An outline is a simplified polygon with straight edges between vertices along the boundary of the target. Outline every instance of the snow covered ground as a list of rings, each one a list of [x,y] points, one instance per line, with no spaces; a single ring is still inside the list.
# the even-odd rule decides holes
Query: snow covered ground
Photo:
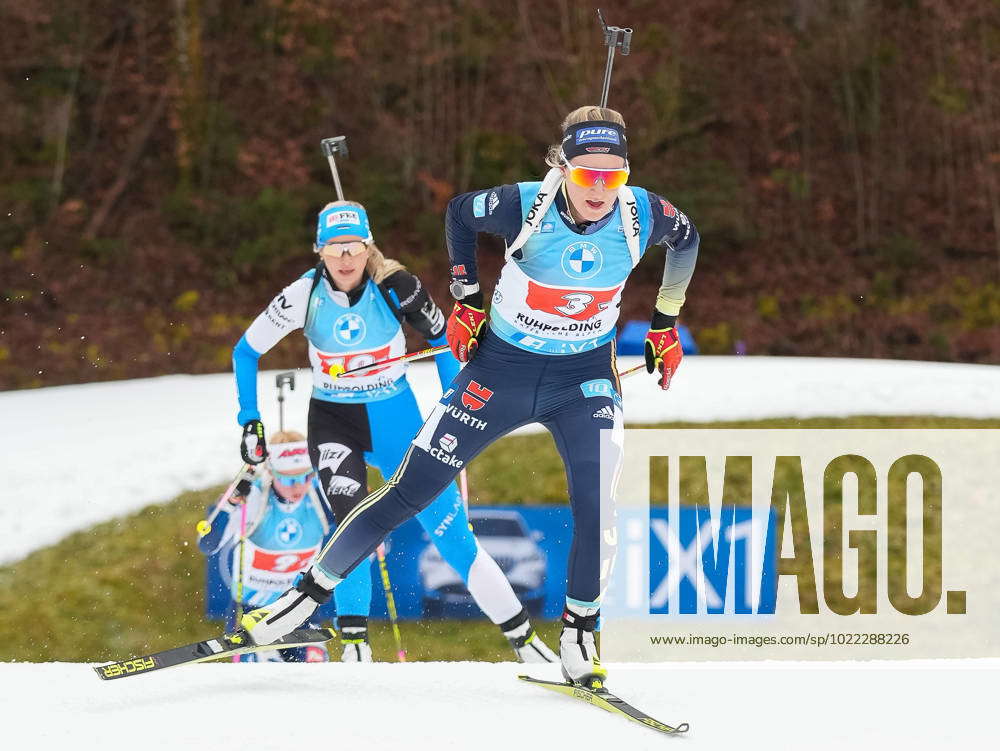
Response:
[[[214,748],[293,749],[311,747],[499,750],[553,748],[654,749],[675,742],[702,749],[822,750],[851,748],[974,749],[990,747],[1000,660],[942,660],[938,661],[682,663],[651,666],[612,666],[612,688],[659,720],[692,725],[686,737],[669,739],[597,709],[515,680],[525,667],[512,664],[450,663],[347,665],[222,664],[194,666],[102,683],[85,664],[0,663],[0,704],[5,748],[142,749]],[[0,445],[5,481],[0,502],[0,562],[15,560],[71,532],[191,490],[227,480],[238,464],[234,393],[230,374],[170,377],[0,393]],[[647,375],[637,375],[625,383],[626,417],[631,423],[742,418],[921,414],[1000,417],[999,367],[861,360],[689,357],[669,394],[661,394]],[[303,427],[309,392],[307,373],[298,372],[299,387],[286,402],[286,424]],[[414,367],[412,379],[425,410],[439,393],[432,366]],[[260,378],[263,419],[270,430],[278,426],[273,373],[264,373]],[[529,671],[539,677],[558,678],[555,667],[542,665]]]
[[[192,666],[104,683],[84,664],[0,664],[0,705],[4,719],[4,747],[11,749],[141,749],[145,751],[188,749],[259,749],[263,751],[315,748],[501,751],[547,749],[663,749],[676,742],[686,748],[782,751],[865,749],[985,749],[994,745],[995,688],[1000,680],[1000,660],[837,663],[687,663],[652,666],[611,666],[611,687],[643,710],[669,724],[691,723],[686,736],[669,738],[588,705],[515,680],[521,672],[556,679],[553,665],[531,669],[510,663],[312,664],[219,664]]]
[[[176,496],[179,492],[228,481],[239,466],[235,393],[231,374],[176,376],[18,391],[0,392],[0,453],[5,481],[0,492],[0,563],[12,562],[73,532]],[[687,358],[669,393],[660,393],[651,377],[640,372],[623,383],[627,422],[638,423],[678,420],[701,421],[744,418],[922,414],[980,417],[1000,417],[1000,366],[838,359],[698,356]],[[298,371],[298,387],[286,400],[286,425],[303,429],[310,389],[308,372]],[[432,364],[418,364],[411,369],[411,381],[425,411],[441,392]],[[262,373],[259,383],[263,418],[268,431],[278,428],[274,371]],[[638,362],[638,358],[622,358],[622,370]]]

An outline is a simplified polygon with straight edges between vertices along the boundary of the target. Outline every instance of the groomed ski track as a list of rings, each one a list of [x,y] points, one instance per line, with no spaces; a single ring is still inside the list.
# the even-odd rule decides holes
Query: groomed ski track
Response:
[[[185,667],[103,683],[85,663],[0,663],[0,705],[4,722],[4,749],[131,749],[142,751],[348,749],[530,751],[537,749],[661,749],[674,742],[687,749],[794,750],[857,749],[981,749],[993,746],[996,685],[1000,685],[1000,660],[944,660],[936,661],[829,663],[679,663],[651,666],[611,666],[611,689],[666,723],[690,722],[691,731],[683,737],[664,737],[586,704],[516,681],[518,672],[556,680],[555,667],[481,663],[341,664],[211,664]]]

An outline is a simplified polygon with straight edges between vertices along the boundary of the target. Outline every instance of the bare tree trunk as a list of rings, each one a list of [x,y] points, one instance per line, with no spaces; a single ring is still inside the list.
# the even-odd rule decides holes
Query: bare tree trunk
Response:
[[[134,168],[142,154],[156,126],[164,114],[168,97],[168,90],[165,86],[153,104],[148,115],[140,128],[134,131],[128,147],[120,162],[116,179],[104,197],[98,209],[92,216],[83,234],[83,240],[93,240],[99,233],[114,206],[129,184]]]
[[[876,9],[870,15],[869,58],[873,60],[871,78],[871,120],[869,124],[871,135],[871,142],[869,164],[869,195],[867,203],[868,215],[868,226],[872,244],[877,245],[880,240],[880,201],[883,189],[882,180],[882,169],[883,159],[881,139],[881,99],[882,95],[881,84],[881,65],[878,58],[878,50],[880,43],[880,32],[881,24],[880,9]]]
[[[945,105],[937,104],[941,124],[938,130],[941,135],[941,144],[938,150],[940,178],[943,183],[940,190],[943,203],[947,210],[948,232],[953,233],[957,219],[955,166],[956,162],[954,142],[954,118]],[[948,72],[947,54],[944,49],[944,41],[941,36],[942,30],[938,24],[931,24],[936,74],[942,88],[947,87],[950,83]]]
[[[531,19],[531,14],[527,6],[526,0],[518,0],[518,8],[521,27],[531,49],[536,53],[534,56],[540,68],[547,87],[550,99],[556,106],[555,119],[561,119],[568,110],[568,106],[559,91],[556,79],[545,59],[544,46],[540,44],[534,33],[534,26]]]
[[[997,119],[1000,115],[995,106],[995,79],[993,73],[994,64],[989,58],[989,46],[990,42],[987,38],[987,24],[980,24],[980,48],[982,55],[982,69],[984,73],[981,80],[982,98],[978,116],[974,127],[979,145],[979,149],[985,175],[985,182],[991,211],[998,268],[1000,273],[1000,186],[998,186],[997,171],[1000,167],[1000,140],[998,136]]]
[[[178,79],[179,99],[177,113],[180,124],[177,136],[176,158],[182,186],[191,184],[194,160],[200,150],[204,119],[203,60],[201,41],[201,0],[174,0],[175,14],[176,69]]]
[[[846,29],[842,28],[839,31],[839,45],[841,53],[842,81],[847,118],[847,130],[845,137],[847,147],[850,152],[850,164],[854,182],[855,198],[855,226],[857,245],[862,248],[868,245],[865,220],[865,211],[866,191],[859,133],[857,107],[854,86],[850,76],[851,62],[849,48],[846,36]]]
[[[406,85],[405,90],[406,94],[401,103],[404,117],[400,125],[402,132],[401,174],[404,185],[408,187],[412,185],[415,172],[415,157],[417,140],[415,131],[417,103],[419,99],[418,93],[420,56],[416,41],[416,35],[405,35],[406,53],[407,62],[403,74]]]
[[[114,31],[115,42],[110,61],[104,75],[99,95],[93,109],[91,119],[92,124],[86,151],[89,154],[93,152],[100,134],[103,120],[104,109],[108,94],[114,84],[119,62],[121,50],[126,33],[125,24],[119,24]]]
[[[482,60],[478,60],[469,81],[467,114],[463,126],[464,146],[461,159],[462,165],[456,188],[459,192],[467,191],[472,187],[470,183],[475,160],[475,138],[471,135],[479,131],[483,115],[487,89]]]
[[[59,109],[59,135],[57,143],[56,157],[50,187],[50,213],[55,211],[61,198],[67,161],[68,143],[73,111],[83,58],[82,44],[71,76],[70,87]]]

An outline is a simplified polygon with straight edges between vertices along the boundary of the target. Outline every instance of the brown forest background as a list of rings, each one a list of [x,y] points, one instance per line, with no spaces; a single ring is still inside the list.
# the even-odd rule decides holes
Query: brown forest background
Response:
[[[441,304],[447,301],[442,212],[449,197],[462,191],[541,176],[543,154],[565,112],[599,95],[605,55],[591,2],[392,0],[380,3],[307,0],[0,1],[0,389],[228,368],[232,344],[271,296],[314,262],[309,242],[315,213],[334,193],[317,143],[325,136],[347,134],[352,156],[340,164],[346,192],[368,206],[380,246],[421,275]],[[610,102],[629,122],[634,183],[664,194],[691,216],[703,235],[701,256],[683,317],[707,353],[731,353],[739,341],[750,354],[825,355],[1000,362],[1000,3],[995,0],[713,0],[657,2],[604,2],[608,22],[635,27],[632,55],[617,59]],[[623,318],[648,318],[662,267],[662,250],[641,264],[626,292]],[[266,368],[303,365],[301,337],[289,337],[265,362]],[[501,261],[498,245],[484,240],[482,262],[487,280],[494,278]]]

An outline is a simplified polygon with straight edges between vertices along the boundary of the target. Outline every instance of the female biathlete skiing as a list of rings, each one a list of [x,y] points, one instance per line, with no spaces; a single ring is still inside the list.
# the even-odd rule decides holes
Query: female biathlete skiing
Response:
[[[246,609],[268,604],[277,599],[310,564],[321,549],[335,526],[332,510],[326,502],[316,480],[316,474],[311,465],[307,442],[301,433],[289,430],[276,433],[270,437],[266,472],[241,477],[228,503],[224,503],[209,532],[198,539],[200,552],[211,555],[223,550],[229,559],[228,572],[231,582],[230,621],[237,608]],[[244,661],[324,662],[329,658],[324,645],[265,651],[241,656]]]
[[[358,203],[341,201],[327,205],[319,215],[315,248],[323,261],[283,290],[255,320],[233,350],[240,411],[237,419],[244,429],[241,450],[244,461],[256,465],[268,456],[258,409],[256,387],[259,357],[294,329],[305,330],[314,383],[308,418],[308,443],[311,460],[319,475],[319,484],[339,523],[344,524],[367,493],[366,462],[389,477],[397,470],[422,419],[402,363],[369,370],[357,376],[338,378],[335,374],[405,353],[405,342],[401,322],[405,320],[433,345],[446,343],[444,317],[419,280],[396,261],[386,259],[374,243],[366,210]],[[499,626],[522,662],[552,662],[558,659],[534,632],[527,614],[496,562],[480,545],[470,529],[467,513],[457,488],[450,478],[422,503],[418,519],[443,557],[466,582],[467,588],[485,614]],[[371,661],[367,629],[372,587],[370,565],[357,565],[336,592],[337,624],[345,644],[344,661]],[[448,352],[435,358],[442,388],[451,382],[461,366]]]
[[[614,109],[584,106],[566,116],[561,142],[551,148],[546,160],[551,169],[542,183],[517,183],[458,196],[449,203],[446,227],[455,305],[447,325],[447,339],[458,360],[469,360],[414,439],[400,467],[387,484],[361,501],[339,526],[317,560],[292,589],[274,603],[246,614],[240,623],[256,644],[269,644],[300,625],[375,548],[385,534],[422,509],[489,443],[522,425],[538,421],[550,431],[565,464],[574,523],[560,649],[563,676],[582,685],[601,685],[607,676],[599,661],[593,635],[613,548],[601,550],[601,504],[611,507],[615,473],[620,459],[622,412],[614,349],[615,328],[623,285],[646,250],[656,244],[666,247],[665,271],[645,343],[646,365],[665,390],[681,361],[681,348],[674,327],[696,260],[700,236],[687,218],[668,201],[641,188],[626,186],[629,170],[624,120]],[[488,328],[478,280],[475,247],[476,232],[489,232],[506,238],[507,260],[493,294]]]

